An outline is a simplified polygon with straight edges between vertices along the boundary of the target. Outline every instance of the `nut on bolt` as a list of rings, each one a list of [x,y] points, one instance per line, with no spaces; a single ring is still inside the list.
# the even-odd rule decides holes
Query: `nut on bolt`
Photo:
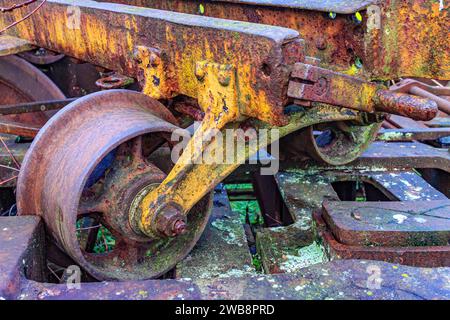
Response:
[[[206,74],[206,63],[203,61],[199,62],[197,62],[195,68],[195,75],[198,80],[201,81],[203,80]]]
[[[162,208],[156,219],[155,227],[158,232],[168,237],[174,237],[182,234],[186,232],[187,228],[186,221],[186,217],[183,215],[181,210],[175,205],[171,204],[167,204],[166,206]]]

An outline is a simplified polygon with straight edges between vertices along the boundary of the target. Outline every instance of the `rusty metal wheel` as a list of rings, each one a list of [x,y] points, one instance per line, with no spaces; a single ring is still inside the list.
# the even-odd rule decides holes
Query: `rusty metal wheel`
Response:
[[[61,91],[44,73],[34,66],[23,59],[15,56],[0,57],[0,105],[11,105],[21,103],[37,101],[43,101],[65,99],[64,95]],[[42,126],[55,112],[34,112],[17,115],[13,115],[1,116],[0,118],[25,124]]]
[[[66,56],[43,48],[39,48],[30,51],[19,53],[18,55],[29,62],[38,65],[46,65],[51,64],[57,62]]]
[[[305,154],[321,164],[331,165],[335,166],[344,165],[351,162],[360,156],[366,149],[371,142],[376,138],[376,134],[381,127],[381,122],[376,122],[369,125],[358,125],[347,122],[341,121],[339,122],[333,122],[325,123],[308,127],[301,130],[289,138],[290,152],[297,154]]]
[[[147,159],[165,143],[176,126],[172,114],[159,102],[140,93],[126,90],[113,90],[95,93],[81,98],[67,106],[50,120],[37,135],[24,160],[18,181],[17,200],[19,215],[42,215],[54,240],[85,270],[98,280],[138,280],[158,277],[172,268],[192,249],[203,231],[209,216],[211,205],[211,193],[205,197],[189,212],[186,231],[178,236],[150,239],[135,233],[130,225],[129,213],[142,197],[164,179],[165,173]],[[96,240],[106,235],[111,243],[105,242],[104,252],[95,251]]]

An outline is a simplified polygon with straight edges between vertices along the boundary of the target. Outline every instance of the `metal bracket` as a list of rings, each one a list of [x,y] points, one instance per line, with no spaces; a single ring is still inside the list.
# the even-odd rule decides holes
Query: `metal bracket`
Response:
[[[205,113],[204,122],[212,121],[206,126],[221,129],[225,124],[233,121],[238,118],[240,113],[238,104],[236,78],[236,71],[233,65],[225,64],[221,64],[205,61],[200,61],[196,63],[195,74],[199,82],[198,93],[198,103]]]
[[[429,99],[425,99],[406,94],[397,93],[387,90],[384,86],[347,75],[318,67],[302,63],[296,63],[291,75],[295,80],[289,82],[288,92],[288,96],[292,98],[301,100],[324,103],[370,113],[379,112],[385,112],[405,116],[417,120],[427,121],[433,119],[437,114],[438,109],[436,103]]]
[[[147,95],[157,99],[169,98],[173,96],[173,92],[168,84],[167,73],[164,67],[163,59],[161,57],[161,52],[157,49],[144,46],[137,46],[134,55],[139,67],[137,78],[142,87],[142,92]]]

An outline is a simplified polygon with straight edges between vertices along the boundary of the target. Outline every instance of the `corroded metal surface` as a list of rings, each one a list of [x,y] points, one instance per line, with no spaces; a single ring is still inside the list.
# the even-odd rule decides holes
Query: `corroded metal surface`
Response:
[[[49,50],[46,50],[42,48],[38,48],[40,49],[23,52],[20,53],[19,56],[31,63],[38,65],[48,65],[56,62],[61,60],[61,59],[65,57],[65,55],[56,53]]]
[[[231,210],[225,189],[219,191],[216,189],[214,196],[214,204],[209,222],[201,237],[192,251],[184,260],[177,264],[175,272],[176,278],[186,278],[197,279],[231,277],[237,277],[255,275],[256,273],[252,264],[251,256],[248,248],[246,235],[238,213]]]
[[[23,39],[11,36],[5,35],[1,35],[0,38],[0,56],[6,56],[15,54],[35,48],[32,44],[27,41]]]
[[[381,11],[380,28],[373,27],[369,28],[365,36],[366,55],[364,61],[374,78],[393,79],[404,77],[422,77],[446,80],[450,78],[450,44],[446,35],[450,18],[449,3],[430,0],[397,0],[393,1],[384,1],[380,3]]]
[[[449,56],[449,43],[447,38],[449,18],[449,3],[430,0],[404,0],[376,1],[366,10],[361,11],[361,20],[353,19],[349,13],[359,5],[361,1],[351,1],[353,7],[343,15],[339,14],[332,19],[322,12],[284,7],[278,1],[276,6],[258,5],[256,0],[254,5],[245,4],[246,1],[217,1],[201,3],[197,1],[175,0],[164,1],[150,0],[134,0],[126,2],[135,5],[208,16],[281,26],[298,30],[307,43],[307,55],[320,58],[323,66],[339,71],[346,71],[363,75],[372,79],[396,79],[400,77],[420,77],[450,79]],[[308,1],[305,9],[322,10],[329,12],[338,12],[335,7],[348,8],[348,1]],[[362,62],[362,67],[358,62]]]
[[[405,129],[383,129],[379,131],[377,136],[377,140],[382,141],[407,141],[420,140],[424,141],[435,140],[443,137],[450,136],[450,128],[413,128],[409,129],[407,128]]]
[[[365,125],[346,123],[327,123],[310,126],[292,134],[285,138],[281,143],[282,152],[290,159],[290,155],[297,157],[307,156],[322,164],[339,165],[344,165],[356,159],[368,148],[370,144],[375,138],[377,132],[381,126],[381,122]],[[320,127],[316,132],[317,127]]]
[[[327,202],[323,204],[322,216],[330,228],[337,241],[343,244],[350,245],[405,247],[412,246],[447,246],[450,240],[450,201],[446,199],[441,201],[399,202],[379,202],[375,204],[348,202]],[[450,249],[447,263],[450,263]]]
[[[312,299],[449,299],[448,282],[449,268],[418,268],[376,261],[352,260],[339,260],[303,268],[294,273],[274,275],[260,275],[241,277],[194,279],[133,281],[119,282],[82,283],[80,289],[70,288],[65,284],[42,283],[43,278],[32,278],[33,282],[26,279],[23,272],[26,266],[21,263],[27,252],[38,252],[43,244],[37,236],[42,230],[38,217],[13,217],[11,218],[0,218],[0,234],[3,243],[9,243],[14,246],[14,251],[4,246],[0,247],[0,256],[11,262],[11,273],[2,272],[2,284],[8,284],[0,289],[0,297],[7,299],[136,299],[142,300],[152,299]],[[368,267],[380,269],[379,289],[368,289]],[[31,271],[42,266],[43,261],[37,259],[29,261],[40,262],[27,270]],[[7,266],[3,263],[0,268]],[[27,257],[36,257],[34,254]]]
[[[55,110],[60,109],[72,102],[76,100],[76,98],[71,98],[67,99],[55,100],[43,101],[39,101],[24,103],[20,103],[12,105],[1,105],[0,111],[0,115],[18,114],[25,113],[43,111]]]
[[[49,0],[44,8],[9,32],[41,46],[70,55],[136,78],[145,94],[156,99],[170,99],[183,94],[198,101],[196,115],[204,121],[194,138],[215,129],[236,128],[245,117],[255,118],[245,123],[258,129],[270,129],[281,125],[280,137],[309,125],[300,136],[306,146],[302,150],[314,158],[352,172],[348,174],[319,170],[305,181],[328,186],[319,190],[278,180],[279,186],[288,184],[286,206],[292,214],[293,224],[287,227],[266,229],[259,234],[260,247],[267,272],[297,272],[304,261],[297,258],[323,249],[313,242],[312,213],[326,196],[331,198],[366,197],[366,190],[373,188],[366,198],[371,200],[427,200],[446,199],[445,184],[433,187],[409,169],[421,167],[417,164],[431,158],[423,167],[448,171],[449,154],[422,144],[397,145],[399,149],[381,144],[347,167],[348,162],[357,158],[374,138],[384,116],[379,114],[363,114],[357,111],[383,111],[427,121],[437,113],[436,103],[444,112],[448,102],[408,87],[408,92],[427,98],[421,99],[399,93],[380,91],[381,85],[350,77],[356,74],[365,79],[384,80],[407,76],[422,76],[448,80],[448,43],[443,35],[449,11],[434,2],[408,0],[386,1],[357,15],[327,15],[313,10],[331,11],[338,4],[343,6],[342,13],[363,9],[372,2],[326,1],[307,6],[303,1],[286,3],[281,9],[279,1],[214,1],[206,6],[207,14],[226,15],[260,23],[253,24],[195,16],[119,4],[115,5],[82,0],[75,6],[68,0]],[[173,267],[193,246],[205,226],[209,209],[208,192],[251,154],[271,141],[246,149],[232,165],[184,165],[181,161],[167,174],[149,164],[134,152],[144,143],[139,135],[156,131],[169,133],[175,129],[173,118],[163,106],[140,95],[115,91],[109,97],[99,94],[80,99],[48,123],[38,136],[25,160],[18,187],[19,213],[43,215],[53,238],[89,273],[99,279],[145,279],[158,276]],[[375,248],[360,243],[344,244],[344,239],[366,239],[366,235],[340,238],[328,230],[333,219],[324,219],[317,213],[314,221],[331,257],[377,259],[426,266],[448,265],[447,233],[433,238],[433,246],[401,247],[388,241]],[[93,236],[89,230],[86,238],[76,238],[76,222],[79,216],[102,212],[97,218],[110,228],[118,240],[114,250],[96,258],[91,251]],[[226,288],[233,280],[249,289],[267,287],[253,284],[255,279],[219,279],[186,288],[194,297],[241,297]],[[124,284],[118,296],[145,298],[171,297],[181,282],[173,281],[165,292],[151,282]],[[119,152],[103,181],[103,194],[85,187],[96,169],[112,150]],[[38,298],[96,296],[93,292],[74,293],[57,286],[28,283],[33,290],[39,290]],[[195,9],[205,15],[205,6],[197,1],[159,1],[159,6]],[[354,181],[364,189],[334,192],[331,184],[350,183]],[[288,87],[292,69],[296,87],[289,95],[297,105],[294,112],[288,111]],[[331,65],[348,75],[318,68],[318,59],[304,57],[306,52],[322,59],[322,67]],[[306,45],[293,30],[261,24],[285,24],[304,33]],[[386,167],[402,166],[398,172],[374,168],[381,160],[388,160]],[[69,20],[69,7],[80,11],[79,22]],[[0,27],[12,23],[13,15],[0,16]],[[145,289],[127,294],[137,286],[155,286],[151,294]],[[100,292],[108,297],[121,285],[114,285]],[[395,241],[416,233],[403,229]],[[86,201],[86,188],[94,194],[94,201]],[[327,260],[321,254],[305,264]],[[123,167],[128,155],[132,157],[131,166]],[[84,106],[85,112],[75,112],[75,105]],[[303,199],[296,198],[295,192],[303,189]],[[14,131],[31,137],[38,130],[32,132]],[[316,103],[318,102],[349,108],[341,109]],[[99,227],[92,225],[87,227],[97,233]],[[277,291],[266,295],[282,297]],[[324,289],[316,284],[320,297]],[[431,171],[425,171],[426,179],[430,179]],[[298,63],[308,61],[315,66]],[[183,152],[184,161],[190,156]],[[287,290],[286,297],[294,296]]]
[[[376,247],[360,245],[355,246],[342,244],[338,241],[329,230],[327,224],[323,219],[320,212],[315,212],[314,219],[318,233],[322,240],[328,255],[333,259],[365,259],[381,261],[388,261],[394,263],[398,263],[406,265],[435,268],[450,265],[450,246],[417,246],[397,247],[385,246]]]
[[[450,114],[450,101],[441,96],[450,96],[450,88],[442,86],[431,86],[419,81],[410,79],[405,79],[394,85],[390,87],[391,91],[399,92],[408,93],[423,97],[434,100],[437,104],[440,110],[444,113],[448,115]]]
[[[23,288],[22,299],[47,299],[51,300],[60,299],[154,299],[184,300],[195,299],[243,299],[247,300],[260,299],[335,299],[339,300],[352,299],[372,300],[377,299],[387,300],[416,299],[420,300],[449,299],[448,282],[449,268],[416,268],[374,261],[343,260],[314,266],[302,269],[300,273],[285,275],[264,275],[239,278],[223,278],[196,280],[192,279],[168,280],[152,280],[137,282],[112,282],[99,284],[91,283],[83,283],[80,290],[68,290],[65,285],[40,284],[35,282],[28,282]],[[369,266],[380,269],[382,277],[380,289],[367,289],[368,274],[367,270]]]
[[[366,82],[362,80],[318,67],[301,63],[296,63],[291,73],[291,77],[298,80],[289,82],[288,94],[290,97],[302,100],[320,102],[347,108],[371,112],[379,111],[394,114],[405,116],[417,120],[431,120],[437,115],[438,109],[435,101],[428,99],[420,98],[410,95],[391,92],[383,89],[383,86],[372,83]]]
[[[323,65],[340,71],[348,70],[358,56],[363,56],[364,48],[364,42],[361,36],[362,28],[350,20],[347,15],[337,15],[336,19],[331,19],[323,12],[282,7],[248,5],[240,3],[215,1],[211,2],[201,2],[194,0],[170,0],[166,1],[152,0],[131,0],[126,3],[139,6],[206,16],[278,26],[298,30],[307,44],[305,48],[308,56],[313,56],[321,59]],[[309,5],[313,6],[318,1],[311,1]],[[110,2],[124,3],[120,0],[115,0]],[[204,10],[199,10],[201,5]]]
[[[11,299],[16,299],[20,292],[20,288],[26,278],[38,281],[45,281],[44,274],[45,255],[44,252],[44,227],[39,217],[0,217],[0,300]]]
[[[266,6],[279,7],[285,7],[297,9],[302,9],[347,14],[354,13],[358,11],[363,10],[372,4],[377,4],[379,0],[316,0],[314,1],[306,0],[240,0],[211,0],[214,2],[225,2]]]
[[[377,168],[381,166],[389,167],[412,168],[434,168],[443,170],[448,172],[450,167],[450,154],[446,148],[437,148],[418,142],[409,142],[405,143],[399,142],[375,142],[356,160],[351,165],[355,167],[373,167]]]
[[[395,168],[386,160],[375,167],[361,167],[349,165],[338,168],[331,167],[320,169],[316,167],[292,169],[279,172],[275,178],[284,201],[295,222],[289,225],[260,230],[257,234],[257,242],[265,271],[271,273],[287,273],[296,272],[301,266],[326,261],[328,257],[335,258],[386,259],[386,261],[404,262],[410,264],[417,260],[417,265],[432,266],[445,266],[448,249],[448,231],[439,216],[439,211],[445,216],[448,212],[448,208],[438,206],[449,202],[447,196],[431,186],[425,179],[413,171],[404,169],[401,165]],[[337,240],[331,243],[328,251],[319,245],[322,241],[326,245],[332,232],[323,232],[318,238],[316,226],[312,221],[313,212],[322,208],[322,201],[335,201],[337,207],[342,206],[346,208],[341,212],[355,221],[354,227],[343,228],[348,240],[362,239],[370,241],[368,222],[364,221],[363,214],[356,214],[356,218],[350,216],[353,208],[367,207],[373,214],[367,216],[373,219],[373,230],[374,238],[383,238],[382,234],[387,233],[386,240],[417,239],[415,246],[430,244],[434,238],[441,247],[425,248],[393,248],[386,246],[376,248],[338,244]],[[389,233],[391,224],[396,226],[398,222],[392,216],[402,219],[401,212],[384,211],[391,216],[383,226],[383,207],[409,211],[410,207],[411,214],[404,214],[411,219],[417,218],[419,222],[408,227],[404,220],[397,233]],[[428,215],[427,209],[431,210],[436,207],[438,218],[429,217],[436,228],[434,234],[429,224],[418,215],[413,214],[414,210]],[[365,202],[341,202],[338,200],[353,200],[357,198]],[[427,253],[432,258],[434,262],[426,262]],[[321,251],[327,252],[330,256],[326,257]],[[353,254],[352,247],[358,247]],[[381,200],[390,202],[377,202]],[[340,190],[338,184],[342,184]]]
[[[164,181],[144,198],[141,204],[142,213],[139,219],[139,228],[146,234],[150,236],[154,233],[154,227],[151,223],[157,215],[164,211],[166,206],[175,204],[183,214],[187,214],[188,210],[202,197],[218,183],[227,176],[249,157],[259,149],[271,143],[271,139],[278,139],[292,132],[314,124],[338,120],[360,120],[361,114],[347,109],[337,110],[333,107],[325,105],[320,105],[313,108],[303,109],[289,116],[290,124],[280,128],[277,135],[271,135],[270,130],[275,127],[256,120],[250,124],[255,128],[268,130],[262,130],[257,143],[245,145],[244,151],[232,155],[234,160],[227,163],[223,161],[208,163],[204,161],[198,161],[200,157],[214,159],[210,152],[216,152],[225,153],[215,150],[224,150],[225,144],[214,138],[208,145],[202,144],[201,148],[197,148],[195,141],[201,141],[202,137],[207,136],[217,127],[211,126],[212,113],[208,122],[203,120],[202,125],[196,131],[183,152],[177,163]],[[231,123],[223,128],[221,132],[224,140],[229,139],[226,135],[231,135],[231,142],[236,146],[244,137],[233,134],[233,130],[224,130],[240,128],[238,123]],[[363,145],[367,145],[373,137],[378,124],[362,127],[370,132],[368,134],[360,136],[358,140]],[[190,188],[193,184],[200,187],[194,189]],[[353,153],[359,154],[360,148]]]
[[[2,133],[16,135],[24,137],[34,138],[37,134],[41,126],[38,126],[30,124],[25,124],[23,123],[0,119],[0,132]]]

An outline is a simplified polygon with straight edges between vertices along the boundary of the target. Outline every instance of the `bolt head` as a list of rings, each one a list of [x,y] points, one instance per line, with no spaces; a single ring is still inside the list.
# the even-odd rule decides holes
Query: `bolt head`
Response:
[[[185,232],[187,227],[186,223],[186,219],[181,210],[178,206],[169,204],[162,208],[159,212],[156,218],[156,224],[155,224],[157,232],[164,236],[169,237],[174,237],[180,235]]]
[[[203,80],[206,74],[205,67],[205,65],[201,63],[197,63],[195,67],[195,74],[196,78],[200,81]]]
[[[173,226],[172,232],[173,231],[176,235],[180,235],[185,233],[187,229],[187,225],[186,225],[185,221],[181,220],[176,220]]]

